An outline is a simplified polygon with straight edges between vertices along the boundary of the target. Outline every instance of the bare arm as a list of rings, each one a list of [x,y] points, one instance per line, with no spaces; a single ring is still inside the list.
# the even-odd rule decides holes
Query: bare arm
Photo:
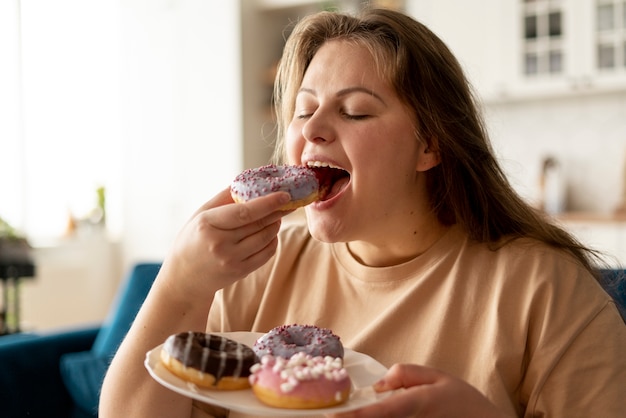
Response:
[[[191,416],[191,400],[164,388],[150,377],[143,365],[146,352],[164,341],[167,336],[177,332],[192,330],[205,331],[208,312],[216,291],[244,277],[265,263],[275,253],[280,219],[285,213],[276,210],[288,200],[288,194],[278,193],[243,204],[233,204],[227,188],[200,208],[180,232],[130,330],[115,356],[104,381],[101,397],[99,414],[101,418],[162,416],[187,417]]]

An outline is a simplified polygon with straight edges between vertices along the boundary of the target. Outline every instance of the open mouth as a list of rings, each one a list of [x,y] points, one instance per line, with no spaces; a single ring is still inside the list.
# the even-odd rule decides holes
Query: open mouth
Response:
[[[316,163],[309,163],[308,167],[314,171],[320,184],[320,200],[323,201],[327,200],[338,194],[348,183],[350,179],[350,175],[349,172],[340,168],[331,166],[327,164],[315,162]]]

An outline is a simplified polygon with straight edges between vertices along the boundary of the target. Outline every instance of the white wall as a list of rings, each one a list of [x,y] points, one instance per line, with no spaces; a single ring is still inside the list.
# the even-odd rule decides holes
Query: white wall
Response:
[[[622,203],[626,149],[626,94],[620,92],[565,98],[546,99],[538,103],[523,101],[488,105],[487,109],[489,125],[494,143],[510,176],[522,193],[531,198],[536,198],[541,159],[547,155],[554,155],[561,163],[567,183],[567,210],[610,214]]]
[[[517,20],[514,9],[511,4],[520,0],[407,0],[406,12],[424,24],[441,38],[453,52],[464,68],[474,87],[483,94],[491,94],[494,87],[504,82],[506,75],[510,70],[508,60],[509,54],[503,53],[505,49],[511,50],[515,48],[517,28],[511,27]]]
[[[162,259],[179,229],[197,207],[229,184],[242,165],[242,148],[240,58],[240,14],[238,1],[166,0],[129,0],[121,2],[121,41],[122,59],[121,92],[122,138],[124,158],[124,228],[122,251],[125,263],[143,259]]]

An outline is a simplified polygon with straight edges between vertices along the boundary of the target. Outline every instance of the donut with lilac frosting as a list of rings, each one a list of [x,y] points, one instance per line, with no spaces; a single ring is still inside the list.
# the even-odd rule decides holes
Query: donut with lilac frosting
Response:
[[[204,388],[220,390],[235,390],[249,388],[250,368],[259,361],[253,350],[248,346],[228,338],[218,335],[189,331],[169,336],[164,343],[160,352],[160,362],[173,374],[188,382],[193,383]]]
[[[249,379],[255,396],[262,402],[272,407],[294,409],[304,409],[325,408],[341,404],[349,398],[351,382],[348,372],[343,366],[343,360],[338,357],[313,357],[300,351],[289,359],[267,355],[261,358],[261,362],[254,365],[251,370],[252,374]]]
[[[282,325],[274,328],[257,339],[252,348],[256,355],[260,358],[268,354],[279,357],[289,358],[298,353],[303,352],[314,357],[319,356],[323,357],[327,356],[343,358],[344,354],[344,349],[340,337],[334,334],[330,329],[322,328],[312,325],[302,325],[294,324],[292,325]]]
[[[262,167],[247,169],[235,177],[231,184],[230,190],[233,200],[240,203],[275,192],[284,191],[290,193],[291,199],[281,210],[290,210],[307,205],[321,198],[326,191],[326,187],[321,185],[320,181],[314,170],[305,166],[283,165],[267,165]]]

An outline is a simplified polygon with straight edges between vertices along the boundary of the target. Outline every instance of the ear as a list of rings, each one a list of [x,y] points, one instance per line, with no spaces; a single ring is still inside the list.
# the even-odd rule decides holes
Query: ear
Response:
[[[436,141],[431,141],[430,145],[426,143],[421,144],[419,148],[419,153],[416,167],[416,171],[421,172],[427,171],[436,166],[440,163],[440,154],[437,147]]]

